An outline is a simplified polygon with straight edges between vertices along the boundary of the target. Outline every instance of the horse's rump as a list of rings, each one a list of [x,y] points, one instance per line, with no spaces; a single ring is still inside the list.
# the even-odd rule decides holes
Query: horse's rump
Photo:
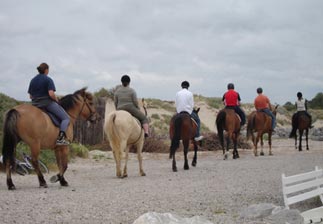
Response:
[[[183,112],[176,114],[171,118],[170,125],[169,133],[170,135],[170,139],[176,139],[180,140],[183,139],[183,136],[187,136],[191,139],[192,138],[195,136],[197,125],[196,121],[192,118],[190,114],[186,112]],[[190,134],[188,136],[186,133],[186,132],[190,132]]]
[[[104,129],[109,139],[109,141],[117,146],[119,145],[122,139],[123,139],[127,140],[127,144],[129,145],[134,144],[138,141],[144,136],[140,122],[135,118],[128,112],[123,110],[117,110],[119,111],[114,111],[110,112],[107,116],[107,119],[105,120]]]
[[[304,111],[298,111],[296,117],[297,115],[297,120],[296,127],[301,130],[304,130],[310,128],[310,119],[306,112]]]

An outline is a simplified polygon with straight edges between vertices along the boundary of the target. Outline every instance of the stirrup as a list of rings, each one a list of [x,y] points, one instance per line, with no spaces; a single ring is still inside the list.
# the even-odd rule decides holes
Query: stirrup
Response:
[[[69,141],[64,138],[60,139],[57,139],[56,141],[56,145],[68,145],[71,143]]]

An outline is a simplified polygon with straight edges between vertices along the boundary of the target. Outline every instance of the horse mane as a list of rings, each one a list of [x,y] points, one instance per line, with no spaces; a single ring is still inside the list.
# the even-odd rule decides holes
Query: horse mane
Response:
[[[84,98],[87,98],[91,100],[93,98],[91,94],[86,92],[87,87],[85,87],[81,89],[76,91],[72,94],[69,94],[63,97],[59,100],[59,103],[66,111],[74,107],[77,101],[77,100],[81,99],[78,97],[81,96]]]

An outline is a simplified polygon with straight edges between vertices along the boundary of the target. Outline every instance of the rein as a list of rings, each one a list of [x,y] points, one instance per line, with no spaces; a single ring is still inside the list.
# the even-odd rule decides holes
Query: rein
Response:
[[[87,100],[83,98],[84,100],[80,111],[76,117],[72,115],[69,113],[68,114],[69,116],[76,120],[77,120],[78,116],[79,117],[83,110],[85,105],[86,105],[90,112],[90,115],[86,118],[86,122],[87,121],[96,113],[92,111],[90,106],[88,104]]]

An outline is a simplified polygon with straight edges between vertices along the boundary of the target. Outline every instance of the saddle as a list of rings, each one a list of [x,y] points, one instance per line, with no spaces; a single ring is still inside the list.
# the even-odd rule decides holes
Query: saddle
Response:
[[[234,108],[235,107],[226,106],[228,107],[224,107],[226,108],[224,109],[233,110],[235,114],[238,118],[240,123],[241,123],[241,118],[238,113],[237,114]]]
[[[185,111],[183,111],[179,113],[174,116],[174,118],[175,118],[181,114],[186,114],[190,116],[192,123],[193,121],[195,125],[198,126],[197,122],[196,122],[192,116],[187,112]]]
[[[48,111],[44,108],[40,108],[41,110],[49,116],[51,120],[54,125],[54,126],[59,127],[60,125],[60,119],[55,116],[55,115]]]

